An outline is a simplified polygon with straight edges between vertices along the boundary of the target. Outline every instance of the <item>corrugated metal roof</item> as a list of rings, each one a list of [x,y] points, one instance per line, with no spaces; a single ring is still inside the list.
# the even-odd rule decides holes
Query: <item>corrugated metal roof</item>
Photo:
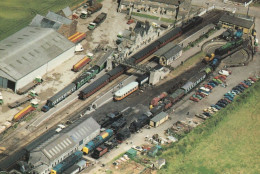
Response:
[[[73,21],[67,18],[57,14],[53,12],[50,12],[50,10],[46,16],[48,18],[52,20],[57,21],[63,24],[70,25],[72,22]]]
[[[91,117],[87,119],[86,118],[82,118],[78,120],[68,127],[64,129],[65,130],[58,134],[56,134],[46,141],[38,146],[34,149],[31,151],[30,156],[29,163],[34,164],[44,159],[44,162],[48,164],[61,156],[66,153],[73,147],[77,146],[81,140],[85,139],[88,135],[89,136],[93,137],[92,133],[97,132],[97,136],[98,134],[100,129],[100,125]]]
[[[182,50],[182,47],[178,45],[176,45],[173,47],[161,56],[166,57],[164,58],[168,59],[177,54]]]
[[[236,17],[232,15],[224,14],[220,19],[219,21],[233,24],[233,25],[240,26],[245,28],[250,29],[254,23],[253,21],[248,20]]]
[[[48,28],[52,28],[56,30],[57,30],[61,27],[62,23],[51,20],[45,17],[38,14],[33,18],[33,19],[31,23],[30,22],[30,26],[35,27]]]
[[[62,9],[62,11],[66,17],[68,17],[72,15],[72,12],[70,8],[69,7],[65,7],[67,8]]]
[[[75,46],[72,42],[68,41],[65,37],[55,31],[55,30],[47,28],[30,27],[26,27],[21,30],[5,39],[0,42],[0,70],[6,74],[6,78],[8,76],[12,77],[10,80],[16,81],[50,61],[71,48]]]
[[[166,112],[162,112],[160,113],[151,119],[151,121],[156,122],[160,121],[161,120],[167,116],[168,114]]]

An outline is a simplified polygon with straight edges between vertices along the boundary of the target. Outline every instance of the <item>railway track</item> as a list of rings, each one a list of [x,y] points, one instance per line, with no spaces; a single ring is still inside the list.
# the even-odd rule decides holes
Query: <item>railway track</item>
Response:
[[[94,101],[96,97],[100,96],[102,92],[106,91],[114,85],[126,78],[129,76],[125,75],[122,75],[105,87],[101,89],[98,93],[96,93],[90,97],[89,97],[87,101],[82,102],[80,107],[75,110],[78,112],[71,114],[73,113],[67,110],[59,112],[56,116],[54,120],[53,119],[49,120],[44,124],[43,124],[35,130],[32,132],[28,132],[28,134],[19,134],[20,139],[16,139],[12,137],[11,137],[4,139],[5,143],[5,144],[9,144],[9,145],[5,153],[7,153],[9,156],[16,153],[26,145],[32,141],[36,139],[47,130],[46,127],[47,123],[48,125],[48,129],[49,127],[53,128],[61,121],[59,120],[77,119],[81,113],[86,111],[87,107],[85,106],[88,105]],[[204,21],[206,20],[203,21],[201,25],[199,25],[183,35],[177,39],[172,42],[177,43],[186,38],[192,33],[202,28],[206,25],[221,17],[220,16],[219,13],[214,13],[210,15],[210,20]],[[185,72],[179,76],[186,76],[185,80],[186,79],[198,70],[202,65],[197,65],[197,66],[188,72],[187,73]],[[12,135],[16,134],[17,130],[22,132],[26,127],[26,126],[17,129]],[[75,107],[73,106],[78,106],[79,104],[78,102],[74,102],[70,107],[71,108]],[[144,98],[146,99],[141,103],[145,103],[150,101],[149,97]],[[169,83],[161,85],[163,86],[169,90]],[[143,63],[147,62],[151,56],[141,62]],[[176,82],[180,82],[184,79],[180,77]],[[2,157],[0,157],[2,162],[6,158]],[[134,72],[134,70],[129,70],[128,73]],[[150,93],[149,96],[154,95],[153,93]],[[134,100],[132,97],[130,100]],[[53,125],[54,126],[50,126],[49,124]],[[171,89],[173,85],[171,84]],[[99,117],[103,116],[101,115],[101,113]],[[101,119],[97,117],[96,119]],[[26,136],[28,138],[23,138]],[[158,92],[157,90],[155,93]],[[177,84],[176,87],[177,89]]]

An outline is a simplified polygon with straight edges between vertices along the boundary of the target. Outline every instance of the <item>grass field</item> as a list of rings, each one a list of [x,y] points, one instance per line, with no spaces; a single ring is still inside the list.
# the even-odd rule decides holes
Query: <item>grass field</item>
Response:
[[[225,109],[220,111],[210,119],[200,126],[196,128],[189,134],[177,143],[172,145],[172,147],[167,149],[160,157],[166,158],[167,162],[166,166],[158,172],[162,174],[181,173],[190,174],[194,173],[203,174],[207,174],[226,173],[231,174],[235,173],[246,174],[255,174],[260,173],[260,137],[260,82],[259,82],[253,86],[246,92],[240,96],[231,104]]]
[[[48,11],[52,11],[57,12],[67,6],[74,6],[85,0],[1,0],[0,3],[0,40],[1,40],[16,32],[22,28],[28,25],[32,19],[33,18],[34,18],[36,14],[45,15],[46,15]]]

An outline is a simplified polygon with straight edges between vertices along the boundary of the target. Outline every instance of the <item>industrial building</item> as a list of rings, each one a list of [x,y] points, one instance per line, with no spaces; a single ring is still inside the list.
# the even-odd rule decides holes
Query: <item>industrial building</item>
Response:
[[[50,170],[59,163],[67,157],[73,153],[78,150],[82,150],[83,146],[97,136],[100,132],[100,125],[91,117],[87,119],[83,118],[79,119],[71,125],[63,130],[59,133],[54,135],[46,141],[38,146],[31,150],[29,159],[28,163],[33,166],[33,172],[40,174],[45,174],[50,173]]]
[[[243,31],[243,33],[252,33],[252,31],[254,27],[254,21],[250,19],[247,19],[239,17],[229,14],[225,14],[220,18],[219,23],[223,26],[221,27],[228,28],[239,29]]]
[[[162,66],[166,66],[172,64],[174,60],[178,59],[182,54],[182,47],[180,45],[176,45],[172,43],[170,43],[160,49],[153,54],[161,60],[159,61]]]
[[[1,41],[0,42],[0,52],[1,56],[0,61],[0,88],[9,88],[15,91],[23,87],[34,80],[38,76],[42,76],[73,56],[74,54],[75,45],[63,36],[54,30],[49,28],[29,27],[25,27],[16,33]]]
[[[155,127],[157,127],[166,121],[167,121],[169,116],[168,113],[164,112],[162,112],[160,113],[154,117],[150,120],[150,126]]]

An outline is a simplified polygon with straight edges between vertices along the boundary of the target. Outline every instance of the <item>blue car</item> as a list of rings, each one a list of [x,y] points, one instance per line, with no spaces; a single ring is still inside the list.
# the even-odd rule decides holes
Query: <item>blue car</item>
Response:
[[[227,96],[231,98],[234,98],[234,95],[231,93],[227,93],[223,95],[226,96]]]
[[[208,83],[208,85],[213,87],[213,88],[217,86],[213,83]]]
[[[248,80],[244,80],[246,81],[243,81],[246,85],[251,86],[253,84]]]
[[[233,101],[233,98],[232,98],[228,96],[223,97],[226,98],[231,101]]]
[[[213,107],[217,109],[218,110],[222,109],[218,106],[213,104],[213,105],[210,106]]]

